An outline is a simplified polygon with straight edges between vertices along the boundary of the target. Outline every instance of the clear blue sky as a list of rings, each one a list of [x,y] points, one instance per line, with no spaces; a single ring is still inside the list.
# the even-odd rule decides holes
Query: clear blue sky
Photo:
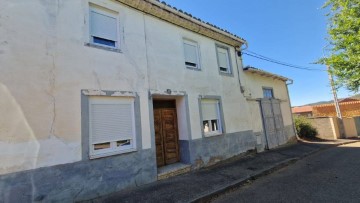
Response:
[[[195,16],[229,31],[247,40],[249,44],[249,50],[274,59],[292,64],[320,69],[325,69],[325,66],[312,64],[323,55],[323,48],[327,43],[325,39],[327,35],[326,28],[327,19],[325,15],[326,11],[320,8],[326,0],[165,0],[165,2]],[[245,64],[285,76],[294,80],[294,84],[289,86],[290,95],[292,106],[296,106],[319,101],[330,100],[333,98],[331,92],[327,73],[318,71],[309,71],[299,70],[263,61],[245,55],[243,58]],[[351,96],[351,93],[341,88],[338,93],[339,98]]]

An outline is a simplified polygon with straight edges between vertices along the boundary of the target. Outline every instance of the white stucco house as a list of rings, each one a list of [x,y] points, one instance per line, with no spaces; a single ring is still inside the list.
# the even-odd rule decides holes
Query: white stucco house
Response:
[[[155,0],[71,0],[63,1],[41,0],[37,1],[1,0],[0,8],[0,202],[73,201],[89,199],[100,195],[157,181],[160,171],[172,164],[179,164],[193,170],[204,167],[251,150],[261,151],[279,146],[295,138],[287,86],[290,79],[250,67],[243,67],[241,53],[245,40]]]

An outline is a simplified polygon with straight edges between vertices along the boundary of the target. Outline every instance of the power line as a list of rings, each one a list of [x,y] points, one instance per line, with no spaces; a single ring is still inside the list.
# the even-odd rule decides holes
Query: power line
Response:
[[[326,73],[326,70],[319,69],[308,67],[296,65],[280,61],[264,56],[256,53],[249,50],[245,50],[244,49],[243,54],[266,61],[277,64],[289,67],[303,70],[312,71],[325,71]]]

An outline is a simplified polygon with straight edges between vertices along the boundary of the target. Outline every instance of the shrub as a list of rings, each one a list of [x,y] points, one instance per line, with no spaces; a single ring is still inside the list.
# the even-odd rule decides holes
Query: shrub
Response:
[[[318,133],[316,128],[312,126],[311,122],[306,118],[302,116],[299,116],[294,118],[295,125],[298,136],[302,138],[315,138]]]

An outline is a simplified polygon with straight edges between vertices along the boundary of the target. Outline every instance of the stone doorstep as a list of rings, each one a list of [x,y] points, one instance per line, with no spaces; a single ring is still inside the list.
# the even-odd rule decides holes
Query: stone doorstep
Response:
[[[185,173],[190,172],[191,168],[191,165],[189,165],[181,163],[176,163],[174,164],[173,164],[165,166],[158,168],[158,180],[161,180],[169,178],[175,176],[180,175]]]

